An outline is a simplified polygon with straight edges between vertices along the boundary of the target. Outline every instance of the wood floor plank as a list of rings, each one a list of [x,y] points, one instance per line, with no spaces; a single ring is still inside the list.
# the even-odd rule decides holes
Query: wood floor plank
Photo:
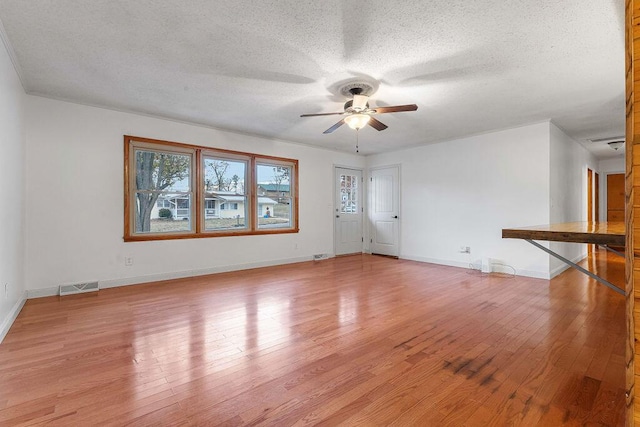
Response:
[[[580,425],[584,424],[619,425],[624,421],[624,298],[577,272],[569,270],[551,281],[485,274],[457,268],[365,255],[325,260],[102,290],[91,294],[28,300],[0,347],[0,425],[341,425]],[[612,281],[623,280],[624,267],[609,254],[596,251],[594,263]]]

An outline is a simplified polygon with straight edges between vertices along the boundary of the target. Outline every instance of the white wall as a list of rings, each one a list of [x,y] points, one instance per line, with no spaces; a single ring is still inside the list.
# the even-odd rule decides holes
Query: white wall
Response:
[[[557,223],[581,221],[587,221],[587,168],[598,171],[597,159],[576,141],[572,139],[551,122],[550,127],[550,219],[551,223]],[[575,262],[587,256],[586,245],[582,244],[555,242],[550,242],[549,246],[551,250]],[[569,268],[566,264],[554,257],[550,257],[550,271],[552,277]]]
[[[26,276],[27,289],[32,296],[50,294],[60,284],[99,280],[102,286],[109,286],[309,259],[315,253],[333,254],[333,164],[363,168],[365,161],[363,157],[159,119],[68,103],[27,95],[26,105],[28,133],[27,137]],[[300,233],[291,234],[123,243],[123,134],[299,159]],[[124,266],[124,257],[134,258],[133,266]]]
[[[601,174],[610,173],[608,172],[615,173],[625,173],[625,158],[623,153],[620,157],[613,158],[603,159],[598,162],[598,169]]]
[[[599,161],[598,166],[598,170],[600,174],[600,221],[606,221],[607,213],[607,175],[612,174],[625,173],[625,158],[623,153],[620,157],[605,159]]]
[[[0,209],[0,228],[1,232],[0,247],[0,342],[6,334],[13,320],[24,303],[25,296],[24,267],[24,215],[25,211],[24,198],[24,147],[25,131],[23,106],[25,95],[19,79],[4,44],[0,41],[0,140],[2,152],[0,156],[0,180],[3,184],[2,189],[2,209]],[[8,290],[5,296],[5,284]],[[4,35],[0,28],[0,36]]]
[[[517,128],[389,153],[369,156],[366,163],[369,168],[397,164],[401,167],[400,256],[404,258],[450,265],[465,266],[484,257],[492,258],[513,266],[520,275],[549,278],[549,256],[524,241],[501,238],[501,228],[545,224],[549,223],[550,207],[549,187],[550,181],[550,164],[549,123],[545,122]],[[471,256],[458,252],[462,245],[471,247]]]

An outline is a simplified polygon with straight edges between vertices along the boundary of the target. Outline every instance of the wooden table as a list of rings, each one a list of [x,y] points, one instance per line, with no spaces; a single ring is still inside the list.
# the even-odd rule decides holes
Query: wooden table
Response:
[[[502,238],[510,238],[523,239],[542,250],[593,278],[597,281],[617,292],[625,295],[624,291],[609,282],[542,245],[534,240],[553,241],[577,243],[595,244],[623,257],[625,255],[610,247],[615,246],[621,247],[625,245],[625,224],[621,222],[571,222],[536,226],[502,229]]]
[[[545,225],[507,229],[502,229],[502,238],[513,238],[551,241],[596,244],[600,245],[621,246],[625,246],[625,224],[622,222],[573,222],[567,223]]]

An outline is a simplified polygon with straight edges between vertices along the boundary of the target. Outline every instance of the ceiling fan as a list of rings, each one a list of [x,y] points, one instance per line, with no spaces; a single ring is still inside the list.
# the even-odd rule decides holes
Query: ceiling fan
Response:
[[[348,100],[344,105],[344,112],[303,114],[299,117],[306,117],[336,115],[343,115],[347,116],[323,132],[325,134],[331,133],[337,129],[345,123],[353,129],[358,130],[368,125],[379,131],[385,130],[388,126],[371,116],[377,114],[390,113],[406,111],[413,111],[417,110],[418,106],[414,104],[384,107],[369,108],[368,100],[368,96],[362,95],[363,89],[360,87],[352,87],[347,91],[353,95],[353,100]]]

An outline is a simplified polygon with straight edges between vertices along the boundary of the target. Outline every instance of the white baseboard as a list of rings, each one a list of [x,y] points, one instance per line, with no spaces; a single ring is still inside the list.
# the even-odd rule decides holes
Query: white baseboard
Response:
[[[398,258],[409,260],[434,264],[443,265],[462,268],[469,268],[469,262],[464,262],[449,260],[438,259],[426,257],[417,256],[413,255],[401,254]]]
[[[264,267],[282,265],[309,261],[313,260],[313,256],[305,256],[300,257],[249,263],[221,266],[202,269],[187,270],[146,275],[114,279],[99,280],[99,288],[104,289],[116,287],[134,285],[152,282],[198,276]],[[59,287],[37,289],[28,291],[28,299],[59,295]],[[335,254],[328,254],[328,258],[333,258]]]
[[[463,262],[459,261],[438,259],[404,254],[401,254],[400,258],[410,260],[449,266],[470,269],[469,262]],[[549,272],[518,269],[516,271],[516,275],[534,278],[543,279],[549,280],[551,277]]]
[[[550,276],[550,278],[553,278],[557,276],[571,267],[563,262],[560,266],[551,271]],[[583,253],[573,259],[569,260],[575,263],[577,263],[581,261],[587,257],[587,253]]]
[[[59,286],[55,286],[57,287],[46,288],[31,290],[27,290],[27,299],[41,298],[42,297],[57,296],[59,293]]]
[[[256,262],[252,263],[229,265],[201,269],[180,271],[147,275],[120,279],[104,280],[98,281],[101,289],[146,283],[150,282],[167,280],[198,276],[235,271],[295,263],[308,261],[312,260],[312,257],[299,257],[294,258]]]
[[[13,323],[19,314],[27,299],[27,292],[25,291],[22,296],[14,305],[0,326],[0,344],[2,342],[9,331]]]

